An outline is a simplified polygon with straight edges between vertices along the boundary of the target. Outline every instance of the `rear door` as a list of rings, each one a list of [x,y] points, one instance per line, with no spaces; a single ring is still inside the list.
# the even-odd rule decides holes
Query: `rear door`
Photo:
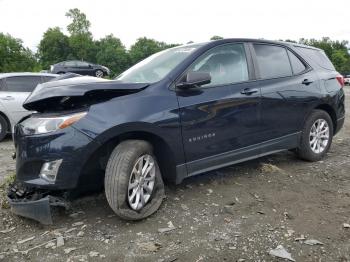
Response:
[[[75,61],[66,61],[68,62],[64,62],[64,67],[66,72],[79,73],[79,69],[77,67],[77,62]]]
[[[212,79],[211,83],[198,87],[185,90],[177,90],[178,101],[179,103],[181,120],[183,141],[187,164],[188,173],[191,175],[221,166],[231,162],[238,158],[245,158],[234,151],[257,143],[259,139],[258,135],[260,130],[259,121],[259,113],[260,91],[256,81],[250,81],[249,66],[250,61],[244,43],[233,43],[215,47],[211,49],[197,59],[184,74],[189,71],[196,71],[209,72]]]
[[[252,44],[252,52],[255,53],[254,59],[261,90],[261,133],[265,141],[276,139],[281,139],[281,141],[290,141],[295,142],[296,134],[301,131],[302,126],[307,109],[309,104],[316,100],[319,92],[315,74],[302,58],[298,56],[291,50],[283,46],[268,44],[259,44]]]
[[[8,113],[8,115],[15,123],[28,114],[29,112],[22,107],[24,102],[37,85],[41,83],[41,76],[15,76],[13,77],[9,77],[5,79],[5,84],[4,88],[0,92],[0,100],[2,104],[6,109]]]

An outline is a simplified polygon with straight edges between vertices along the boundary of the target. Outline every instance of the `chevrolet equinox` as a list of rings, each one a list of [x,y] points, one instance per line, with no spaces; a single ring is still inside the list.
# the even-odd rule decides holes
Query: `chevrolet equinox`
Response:
[[[23,107],[37,112],[16,125],[14,139],[16,150],[16,181],[9,189],[9,200],[14,213],[37,220],[45,224],[53,223],[50,210],[52,206],[65,206],[71,196],[103,188],[109,205],[117,215],[124,219],[137,220],[149,216],[159,208],[165,195],[163,181],[178,183],[188,177],[240,162],[285,150],[293,150],[302,160],[317,161],[324,157],[331,145],[333,136],[340,130],[344,122],[344,80],[321,49],[292,43],[246,39],[226,39],[204,43],[179,46],[159,52],[138,63],[113,80],[100,79],[86,76],[73,76],[39,85],[25,102]]]

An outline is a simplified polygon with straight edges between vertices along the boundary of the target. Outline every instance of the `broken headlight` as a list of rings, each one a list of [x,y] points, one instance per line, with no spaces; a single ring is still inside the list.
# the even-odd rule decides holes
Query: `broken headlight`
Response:
[[[87,112],[82,112],[78,113],[67,115],[52,117],[31,117],[25,120],[21,123],[20,124],[25,135],[31,135],[49,133],[55,131],[59,129],[63,129],[73,124],[79,120],[87,114]]]

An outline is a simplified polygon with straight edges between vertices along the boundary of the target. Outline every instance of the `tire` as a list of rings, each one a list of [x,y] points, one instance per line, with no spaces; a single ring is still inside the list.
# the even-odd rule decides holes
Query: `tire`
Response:
[[[104,76],[104,72],[101,70],[96,70],[95,72],[95,76],[99,78],[102,78]]]
[[[313,110],[306,120],[303,129],[299,147],[297,149],[297,154],[299,158],[312,162],[321,160],[325,156],[329,149],[331,145],[333,136],[333,123],[331,118],[328,113],[322,110]],[[316,127],[323,127],[319,132]],[[328,134],[328,139],[324,138]],[[328,126],[328,132],[326,130]],[[319,134],[317,135],[311,135],[313,134]],[[320,143],[316,142],[320,140]]]
[[[4,117],[0,115],[0,141],[1,141],[6,137],[8,129],[9,129],[9,127],[8,123]]]
[[[108,203],[112,209],[120,218],[128,220],[141,220],[151,215],[158,210],[165,196],[164,189],[164,185],[159,167],[153,152],[152,147],[148,142],[140,140],[126,140],[118,145],[113,151],[108,161],[105,176],[105,192]],[[139,161],[143,157],[145,158],[140,162],[144,163],[146,160],[145,169],[146,171],[152,165],[147,165],[147,160],[144,159],[149,159],[149,163],[153,163],[152,167],[148,173],[149,176],[144,176],[145,179],[141,181],[141,176],[139,176],[140,182],[137,182],[135,172],[134,172],[139,166]],[[148,201],[140,208],[141,202],[136,206],[137,199],[134,204],[129,198],[134,199],[138,197],[132,198],[133,193],[137,191],[140,187],[132,187],[133,184],[142,184],[142,195],[146,199],[148,193]],[[150,193],[143,189],[144,183],[149,183],[149,188],[152,183],[145,178],[151,180],[151,177],[154,177],[153,184],[153,189]]]

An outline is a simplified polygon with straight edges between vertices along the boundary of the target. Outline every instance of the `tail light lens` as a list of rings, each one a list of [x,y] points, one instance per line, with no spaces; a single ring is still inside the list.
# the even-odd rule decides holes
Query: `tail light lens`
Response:
[[[341,75],[340,75],[336,76],[336,78],[337,80],[341,86],[342,87],[344,87],[345,82],[344,81],[344,77]]]

